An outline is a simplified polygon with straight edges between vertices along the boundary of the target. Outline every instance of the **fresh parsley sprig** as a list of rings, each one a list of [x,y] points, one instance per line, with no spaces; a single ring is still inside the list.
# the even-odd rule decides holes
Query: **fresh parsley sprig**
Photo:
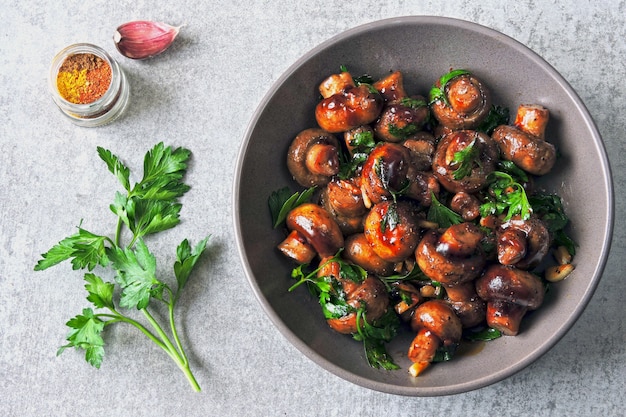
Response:
[[[480,207],[480,212],[482,217],[486,217],[490,215],[498,215],[505,214],[505,221],[509,220],[514,216],[518,215],[524,220],[528,220],[533,212],[532,206],[530,205],[526,191],[523,185],[510,174],[502,171],[492,171],[488,177],[489,185],[488,187],[489,191],[487,199]]]
[[[98,147],[98,154],[122,185],[125,193],[117,192],[110,209],[118,218],[113,238],[92,233],[79,226],[78,232],[62,240],[42,256],[35,266],[35,271],[41,271],[69,259],[74,270],[87,269],[84,278],[87,299],[95,309],[88,307],[66,323],[70,330],[66,344],[60,347],[57,355],[71,347],[84,350],[86,361],[96,368],[101,366],[104,356],[104,345],[103,332],[107,326],[117,323],[126,323],[135,327],[167,353],[183,372],[195,390],[201,389],[193,374],[177,330],[174,314],[175,307],[196,263],[205,250],[209,237],[204,238],[193,248],[186,238],[178,245],[173,270],[177,285],[173,286],[158,278],[156,258],[144,241],[144,237],[176,226],[180,221],[179,214],[182,206],[178,199],[191,188],[182,181],[191,152],[187,149],[166,147],[160,142],[146,154],[144,160],[144,172],[141,181],[131,186],[130,171],[119,158],[106,149]],[[168,312],[169,335],[149,310],[152,301],[165,304]],[[110,269],[115,275],[112,283],[91,272],[98,266]],[[120,309],[140,310],[148,324],[143,324]],[[129,243],[122,246],[122,232],[125,226],[131,233]]]

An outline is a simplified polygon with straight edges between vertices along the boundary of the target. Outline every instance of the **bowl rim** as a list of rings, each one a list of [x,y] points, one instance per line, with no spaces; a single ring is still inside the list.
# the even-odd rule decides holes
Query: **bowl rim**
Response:
[[[274,81],[257,106],[246,128],[236,160],[232,199],[233,221],[238,252],[248,282],[258,302],[275,327],[294,347],[319,366],[342,379],[372,390],[396,395],[426,397],[458,394],[482,388],[506,379],[530,365],[554,347],[565,335],[583,313],[596,290],[607,262],[613,236],[615,203],[611,169],[605,146],[596,124],[582,100],[570,84],[553,66],[531,49],[510,36],[496,30],[474,22],[450,17],[426,15],[412,15],[382,19],[359,25],[334,35],[306,52],[292,64]],[[564,90],[578,109],[590,131],[597,154],[600,158],[602,174],[607,191],[604,236],[600,256],[586,292],[572,313],[559,329],[537,349],[519,361],[483,378],[453,385],[438,387],[404,387],[368,379],[350,372],[343,368],[332,363],[309,347],[283,322],[264,296],[256,281],[245,251],[239,215],[240,211],[240,204],[239,200],[241,177],[252,134],[263,111],[281,85],[287,81],[298,68],[321,51],[348,38],[389,25],[416,24],[427,24],[454,26],[480,33],[489,37],[497,37],[545,70]]]

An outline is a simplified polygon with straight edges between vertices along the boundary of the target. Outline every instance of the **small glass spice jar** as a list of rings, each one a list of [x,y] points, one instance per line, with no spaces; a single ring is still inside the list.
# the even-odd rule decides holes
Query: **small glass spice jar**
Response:
[[[125,74],[116,61],[103,49],[95,45],[84,43],[67,46],[53,58],[49,76],[49,87],[55,103],[60,109],[71,121],[80,126],[91,127],[99,126],[111,122],[120,116],[127,106],[129,95],[129,87]]]

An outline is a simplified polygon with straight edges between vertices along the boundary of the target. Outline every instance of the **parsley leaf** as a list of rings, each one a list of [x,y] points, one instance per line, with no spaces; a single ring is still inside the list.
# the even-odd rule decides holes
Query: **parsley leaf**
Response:
[[[445,92],[447,83],[457,76],[469,74],[469,71],[461,69],[457,69],[449,72],[440,77],[437,81],[431,88],[429,95],[429,102],[433,103],[437,101],[441,101],[448,106],[449,103]]]
[[[112,173],[116,176],[126,191],[130,191],[130,170],[124,165],[120,159],[109,151],[101,147],[97,147],[97,151],[101,159],[106,163],[109,170]]]
[[[77,315],[66,323],[69,328],[72,329],[67,337],[69,343],[59,348],[57,352],[57,356],[61,354],[66,348],[71,347],[86,350],[85,358],[92,366],[99,368],[102,362],[104,354],[104,341],[101,335],[104,328],[105,324],[101,319],[96,316],[91,308],[85,308],[81,315]]]
[[[351,155],[340,148],[340,170],[337,176],[341,179],[347,179],[353,177],[366,160],[368,156],[376,145],[373,131],[369,130],[355,133],[350,139],[349,145],[353,148]]]
[[[89,294],[87,298],[96,308],[105,308],[114,309],[115,307],[113,300],[113,295],[115,286],[111,283],[105,282],[98,276],[91,273],[86,273],[84,279],[87,283],[85,287]]]
[[[72,268],[75,270],[86,268],[90,271],[94,269],[96,265],[106,266],[109,262],[105,252],[105,243],[108,238],[91,233],[79,227],[78,233],[64,239],[54,246],[46,253],[42,255],[42,259],[38,261],[34,269],[36,271],[44,270],[71,258]]]
[[[453,178],[456,180],[462,179],[470,175],[476,163],[480,165],[479,158],[479,149],[475,146],[476,138],[463,149],[461,151],[455,152],[452,162],[457,165],[458,165],[453,174]]]
[[[196,263],[204,251],[209,237],[208,235],[206,238],[202,240],[192,249],[187,239],[183,240],[176,250],[177,259],[174,265],[174,271],[178,286],[177,290],[177,294],[184,288],[193,269]]]
[[[156,279],[156,260],[154,256],[148,249],[143,240],[139,239],[136,244],[136,249],[114,247],[109,252],[109,258],[111,259],[113,268],[117,271],[116,280],[122,289],[120,303],[121,307],[142,309],[146,308],[152,295],[158,294],[162,289],[163,284]]]
[[[369,323],[366,318],[365,309],[361,307],[357,313],[357,325],[358,333],[352,335],[354,339],[363,342],[365,352],[368,363],[373,368],[389,370],[395,370],[400,368],[386,351],[385,344],[393,339],[397,333],[400,325],[399,318],[392,310],[388,309],[382,317],[373,323]]]
[[[311,198],[317,187],[311,187],[301,192],[292,193],[289,187],[284,187],[276,191],[272,192],[268,199],[268,203],[272,219],[273,227],[276,228],[285,221],[286,218],[290,211],[302,204],[310,201]]]
[[[463,333],[463,338],[470,341],[489,341],[494,340],[501,337],[502,333],[498,330],[490,327],[484,327],[486,328],[472,329],[466,329]]]
[[[510,113],[509,108],[496,105],[492,105],[492,107],[489,112],[487,116],[476,129],[478,131],[483,132],[490,136],[496,128],[501,125],[509,125]]]
[[[565,213],[560,196],[553,194],[542,194],[531,196],[529,199],[535,213],[546,225],[548,229],[553,236],[554,242],[557,246],[565,246],[572,257],[576,252],[576,243],[564,230],[569,223],[569,219]]]
[[[489,215],[499,215],[506,212],[505,221],[509,220],[514,216],[519,215],[524,221],[531,217],[533,210],[530,204],[524,187],[509,174],[501,171],[494,171],[488,175],[489,187],[489,191],[487,199],[480,207],[480,212],[482,217],[486,217]]]
[[[432,202],[427,215],[427,220],[435,223],[441,228],[446,228],[454,224],[458,224],[463,222],[462,217],[457,213],[453,211],[445,205],[440,202],[431,190],[431,196]]]
[[[421,129],[417,124],[410,123],[402,127],[400,127],[394,124],[390,124],[388,130],[391,135],[397,138],[401,139],[405,139],[417,133]]]

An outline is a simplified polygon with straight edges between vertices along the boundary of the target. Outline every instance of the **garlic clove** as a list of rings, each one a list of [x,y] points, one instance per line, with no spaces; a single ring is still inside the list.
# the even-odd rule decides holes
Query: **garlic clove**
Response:
[[[180,30],[180,26],[176,27],[161,22],[145,21],[132,21],[119,26],[114,34],[113,39],[118,51],[123,55],[132,59],[146,59],[164,52],[173,42]]]

